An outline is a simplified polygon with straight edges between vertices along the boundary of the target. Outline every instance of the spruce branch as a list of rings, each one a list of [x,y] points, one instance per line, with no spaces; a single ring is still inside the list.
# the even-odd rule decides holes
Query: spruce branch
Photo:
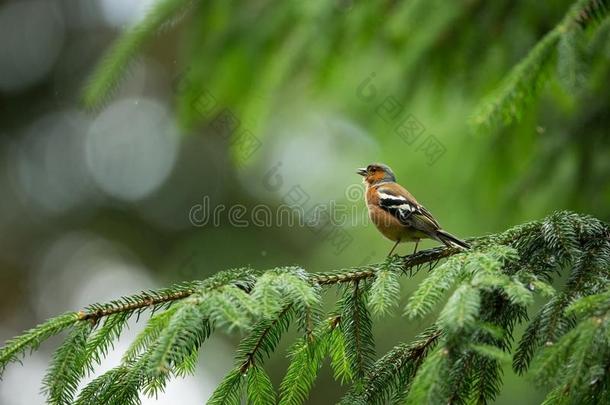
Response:
[[[546,82],[549,68],[553,60],[555,48],[561,37],[562,26],[560,25],[546,35],[529,53],[503,80],[496,91],[483,100],[475,110],[471,119],[472,125],[478,129],[487,129],[502,125],[507,125],[515,121],[520,120],[526,107],[536,98]]]
[[[137,23],[124,34],[103,57],[101,62],[89,80],[83,96],[83,102],[88,107],[94,107],[100,104],[116,86],[120,80],[124,69],[128,66],[130,61],[141,51],[145,43],[164,27],[168,26],[170,21],[191,4],[194,0],[160,0],[151,8],[141,21]]]
[[[574,33],[586,27],[595,26],[608,14],[607,0],[578,0],[568,10],[561,21],[538,42],[532,49],[510,72],[502,81],[498,88],[480,103],[476,108],[471,118],[471,123],[475,129],[482,130],[509,124],[520,120],[525,110],[538,96],[550,76],[550,68],[556,59],[558,53],[569,41],[573,40]],[[565,70],[563,63],[559,66]]]
[[[166,304],[185,298],[193,294],[199,282],[185,284],[176,286],[166,290],[144,292],[141,294],[112,301],[106,304],[98,305],[93,305],[82,311],[78,312],[78,320],[85,321],[89,320],[95,324],[99,319],[118,313],[138,311],[146,309],[155,309]]]
[[[175,367],[187,360],[192,353],[196,353],[204,340],[208,338],[212,331],[212,326],[209,321],[208,315],[199,303],[197,299],[191,299],[181,303],[177,311],[173,314],[166,327],[161,331],[154,344],[149,350],[150,356],[148,370],[151,375],[159,376],[167,373]]]
[[[236,366],[223,380],[212,395],[207,404],[241,404],[241,394],[240,390],[243,384],[243,380],[247,379],[246,393],[249,399],[254,402],[258,401],[262,398],[269,398],[268,385],[264,380],[268,380],[261,367],[265,360],[275,349],[283,333],[287,330],[294,315],[293,305],[289,304],[284,307],[275,319],[264,319],[254,326],[250,335],[242,340],[237,350]],[[265,392],[257,392],[255,387],[262,385]],[[252,372],[256,373],[255,377],[249,376]],[[251,383],[252,379],[256,380],[254,384]]]
[[[341,321],[341,316],[336,316],[331,322],[333,330],[329,339],[328,347],[334,379],[341,384],[352,381],[353,379],[353,374],[346,347],[346,339],[342,329],[338,326]]]
[[[258,366],[252,366],[247,375],[247,383],[248,403],[254,405],[267,405],[276,403],[276,394],[270,379],[264,369]]]
[[[342,402],[347,404],[353,401],[371,404],[382,404],[388,402],[393,392],[399,392],[405,389],[411,381],[428,352],[434,347],[441,335],[441,330],[436,327],[432,326],[415,338],[413,342],[400,344],[392,349],[374,364],[364,380],[361,394],[353,390],[345,396]]]
[[[244,378],[243,374],[238,369],[234,369],[225,377],[207,402],[208,405],[239,405],[242,403],[241,388],[243,384]]]
[[[376,274],[371,287],[369,304],[374,315],[381,316],[388,314],[398,305],[398,301],[400,294],[400,286],[398,278],[401,267],[399,261],[393,257],[389,257]]]
[[[608,397],[608,383],[610,375],[610,343],[608,336],[610,325],[610,290],[606,288],[603,292],[576,300],[567,310],[568,314],[578,318],[575,326],[555,343],[539,353],[533,362],[533,373],[537,382],[541,385],[552,387],[544,403],[603,403]]]
[[[87,339],[92,330],[92,325],[85,323],[75,324],[70,335],[56,351],[49,370],[43,381],[44,390],[50,404],[70,404],[77,391],[84,366],[84,355],[87,348]]]
[[[0,372],[10,362],[15,360],[24,352],[29,349],[35,350],[41,342],[58,333],[76,323],[85,321],[96,324],[104,318],[123,313],[129,314],[134,313],[138,315],[147,310],[154,312],[191,296],[202,285],[203,281],[193,281],[158,290],[148,291],[102,304],[94,304],[78,312],[70,312],[49,320],[14,339],[7,341],[0,351]],[[355,281],[371,279],[375,276],[378,265],[371,265],[347,269],[329,273],[318,273],[307,275],[311,283],[322,286],[350,283]],[[401,270],[404,275],[410,271],[412,275],[418,266],[436,263],[444,258],[457,254],[459,250],[451,248],[440,247],[421,251],[415,254],[401,258]],[[252,277],[259,273],[248,269],[242,269],[234,271],[225,272],[215,277],[214,285],[218,286],[233,283],[244,291],[249,292],[248,288],[244,283],[240,284],[241,278]],[[142,347],[151,342],[142,343]]]
[[[368,286],[362,281],[357,281],[346,287],[343,297],[339,305],[341,312],[341,321],[340,326],[346,339],[346,349],[349,361],[354,372],[354,376],[359,380],[364,378],[368,370],[372,364],[375,353],[372,331],[372,321],[366,305]]]
[[[290,357],[291,361],[285,376],[281,384],[281,390],[280,405],[301,404],[306,400],[313,385],[323,361],[327,354],[333,341],[332,339],[333,333],[337,326],[336,317],[332,317],[321,323],[311,335],[305,335],[294,344],[290,350]]]
[[[140,395],[157,396],[171,379],[195,372],[199,349],[216,328],[240,329],[248,333],[237,349],[235,366],[212,395],[211,403],[239,403],[245,398],[252,403],[274,402],[276,397],[263,366],[294,319],[302,335],[291,348],[291,362],[281,387],[280,401],[287,404],[301,403],[308,397],[323,359],[330,356],[334,377],[339,383],[352,382],[344,402],[363,403],[436,401],[460,403],[473,399],[482,404],[495,400],[502,383],[501,365],[511,351],[514,327],[527,321],[527,311],[537,291],[550,300],[528,326],[514,354],[513,365],[522,373],[534,357],[539,383],[551,386],[550,398],[577,400],[606,398],[610,352],[607,337],[610,297],[607,290],[610,279],[610,233],[607,225],[597,219],[568,212],[557,212],[542,220],[520,225],[498,234],[471,239],[472,250],[464,251],[443,247],[426,250],[410,256],[389,258],[383,263],[322,273],[307,273],[299,267],[282,267],[263,272],[245,268],[221,272],[211,278],[121,298],[106,304],[95,304],[78,313],[70,313],[54,318],[12,340],[0,350],[0,366],[4,366],[53,335],[68,329],[72,330],[56,352],[44,382],[49,404],[81,403],[138,404]],[[407,312],[419,316],[430,312],[446,292],[451,292],[433,327],[425,331],[414,343],[399,345],[376,362],[369,308],[381,313],[393,306],[399,294],[396,277],[419,271],[426,264],[431,272],[407,304]],[[78,392],[81,381],[109,351],[130,318],[146,311],[153,313],[146,326],[124,354],[121,364],[96,378]],[[336,313],[325,319],[321,305],[321,294],[333,284],[344,290]],[[566,284],[555,293],[547,283],[567,272]],[[548,369],[577,370],[578,375]],[[595,381],[585,391],[583,381]]]
[[[79,313],[73,312],[69,312],[51,319],[45,322],[17,337],[6,342],[5,346],[0,349],[0,376],[8,363],[19,359],[19,356],[29,349],[31,351],[36,350],[43,341],[57,334],[76,323],[81,319]]]
[[[86,321],[97,322],[102,318],[118,313],[127,312],[133,312],[140,313],[145,310],[157,310],[176,301],[180,301],[192,295],[201,284],[201,280],[178,284],[170,288],[147,292],[113,301],[105,304],[96,304],[76,313],[69,313],[75,317],[74,321]],[[380,265],[370,265],[340,270],[336,272],[313,273],[308,276],[311,283],[323,286],[328,286],[348,283],[360,280],[365,280],[374,278],[377,269]],[[405,274],[414,275],[420,266],[426,264],[432,265],[443,259],[461,252],[459,249],[444,247],[425,249],[413,255],[401,257],[401,272]],[[230,278],[228,273],[225,282],[239,282],[239,275]],[[486,240],[484,237],[477,239],[469,239],[469,242]],[[250,270],[251,276],[258,273]]]
[[[449,381],[449,373],[450,367],[448,367],[449,357],[449,353],[447,349],[441,346],[433,349],[421,366],[409,388],[409,391],[405,403],[409,405],[425,404],[432,404],[449,403],[446,399],[447,386],[446,382]]]
[[[238,349],[238,362],[239,370],[242,374],[247,372],[249,368],[255,365],[255,362],[263,362],[265,357],[270,355],[279,342],[280,337],[287,329],[294,314],[292,305],[288,305],[281,311],[276,319],[268,320],[264,320],[255,327],[249,337],[243,340]]]

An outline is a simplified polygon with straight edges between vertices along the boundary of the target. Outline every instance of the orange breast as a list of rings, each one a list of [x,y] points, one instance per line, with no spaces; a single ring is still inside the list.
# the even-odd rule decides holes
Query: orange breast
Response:
[[[387,238],[393,241],[398,241],[399,239],[404,242],[416,241],[427,236],[411,227],[406,226],[400,222],[397,218],[392,215],[378,206],[378,196],[375,187],[367,187],[366,200],[370,219],[379,231]]]
[[[391,215],[376,206],[369,205],[369,216],[371,220],[382,234],[387,238],[393,241],[402,240],[405,228],[398,220]]]

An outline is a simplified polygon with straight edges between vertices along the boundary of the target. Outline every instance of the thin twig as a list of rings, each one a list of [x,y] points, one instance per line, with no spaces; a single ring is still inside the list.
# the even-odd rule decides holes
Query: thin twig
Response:
[[[121,304],[114,305],[110,304],[90,312],[84,311],[78,312],[78,320],[83,321],[87,320],[95,322],[104,317],[118,313],[138,310],[150,307],[156,307],[161,304],[168,303],[186,298],[194,293],[196,289],[190,288],[185,288],[184,290],[175,292],[170,294],[150,296],[131,303]],[[374,277],[376,268],[381,264],[376,264],[345,269],[336,273],[315,273],[311,275],[311,281],[319,285],[330,285],[353,282]],[[409,270],[416,268],[412,273],[416,274],[420,265],[432,262],[437,262],[442,259],[463,252],[459,249],[446,247],[442,246],[420,251],[416,253],[402,257],[402,267],[405,274]]]
[[[82,321],[89,320],[94,322],[103,317],[105,317],[116,313],[132,311],[152,306],[158,306],[158,305],[182,299],[188,297],[196,291],[191,288],[182,291],[178,291],[174,293],[160,296],[151,296],[132,303],[119,305],[110,305],[91,312],[81,311],[78,312],[78,320]]]

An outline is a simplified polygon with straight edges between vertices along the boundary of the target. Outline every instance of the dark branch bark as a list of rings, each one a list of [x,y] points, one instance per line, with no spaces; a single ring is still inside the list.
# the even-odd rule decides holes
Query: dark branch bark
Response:
[[[171,294],[147,297],[137,301],[128,304],[108,305],[90,312],[82,311],[78,312],[79,321],[89,320],[95,322],[104,317],[121,312],[141,310],[150,307],[155,307],[159,305],[187,298],[196,291],[192,288],[186,288],[182,291],[178,291]],[[330,285],[353,282],[365,279],[372,278],[375,274],[375,269],[379,267],[379,263],[374,265],[362,266],[340,270],[334,273],[313,273],[311,276],[311,281],[320,285]],[[461,249],[446,247],[442,246],[420,251],[414,254],[402,257],[402,265],[405,275],[408,271],[410,276],[414,274],[419,270],[418,266],[425,264],[430,264],[432,268],[438,261],[461,252]],[[472,238],[469,242],[475,241]]]

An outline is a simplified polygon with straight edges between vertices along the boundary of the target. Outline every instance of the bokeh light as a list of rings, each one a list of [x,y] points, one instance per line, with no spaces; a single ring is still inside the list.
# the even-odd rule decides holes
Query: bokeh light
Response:
[[[176,158],[178,147],[178,133],[172,116],[166,107],[156,101],[148,99],[123,99],[112,104],[99,114],[91,126],[86,138],[86,159],[89,170],[96,184],[106,193],[121,200],[134,201],[144,198],[161,185],[171,171]]]
[[[84,136],[90,124],[89,120],[84,114],[74,110],[69,110],[46,115],[37,120],[29,127],[20,142],[14,155],[15,169],[19,187],[27,197],[27,202],[34,204],[34,208],[50,214],[59,214],[86,202],[90,202],[95,190],[86,170],[84,155]]]
[[[361,178],[355,174],[355,169],[379,158],[379,149],[375,140],[361,128],[340,116],[320,112],[313,110],[306,112],[300,111],[282,115],[282,120],[276,123],[273,130],[263,139],[264,145],[261,158],[250,167],[240,172],[244,187],[250,189],[259,199],[266,200],[271,196],[280,200],[292,187],[299,186],[309,195],[311,202],[324,204],[334,200],[344,199],[346,189],[349,185],[361,182]]]
[[[102,0],[100,3],[103,17],[108,24],[117,27],[121,27],[135,23],[143,17],[155,0],[141,0],[135,1],[113,0]]]
[[[25,383],[40,386],[50,357],[39,353],[34,353],[22,367],[12,367],[5,372],[0,387],[0,402],[4,405],[23,405],[44,404],[44,395],[38,390],[24,390]]]
[[[377,233],[367,216],[362,181],[354,169],[376,161],[391,165],[400,181],[451,232],[462,237],[490,234],[566,208],[608,220],[610,203],[607,81],[610,25],[605,21],[591,48],[575,49],[573,58],[586,51],[591,59],[574,65],[576,75],[591,76],[585,88],[567,92],[558,75],[560,58],[548,58],[550,83],[540,91],[535,108],[526,107],[521,121],[499,130],[485,128],[475,138],[468,124],[476,108],[548,30],[555,27],[575,0],[530,5],[526,2],[452,2],[402,1],[372,2],[308,0],[281,2],[204,2],[152,0],[0,0],[0,303],[0,337],[7,339],[57,314],[184,281],[201,280],[222,270],[245,266],[261,270],[292,264],[310,271],[324,271],[383,262],[392,244]],[[196,376],[174,380],[158,398],[142,398],[143,404],[202,404],[233,364],[235,345],[244,333],[228,335],[219,330],[204,344]],[[229,220],[229,207],[246,207],[246,219],[261,204],[274,211],[298,187],[304,211],[335,201],[349,218],[335,228],[289,226],[284,218],[271,226],[237,226]],[[43,404],[39,381],[62,337],[55,337],[22,363],[9,365],[0,384],[0,405]],[[397,316],[374,324],[380,355],[397,343],[409,340],[430,321],[406,322]],[[538,403],[542,393],[511,374],[507,363],[505,388],[497,404]],[[134,319],[91,378],[119,364],[122,353],[146,322],[147,311],[137,323]],[[333,381],[325,364],[309,402],[334,404],[346,389]],[[287,368],[286,350],[297,332],[293,328],[264,366],[277,388]],[[118,70],[96,88],[112,88],[93,105],[82,104],[88,83],[118,65]],[[155,5],[177,5],[157,14],[170,16],[148,32],[133,29]],[[218,221],[197,224],[189,214],[207,199],[210,211],[219,210]],[[125,58],[113,64],[108,52],[123,35],[138,32],[119,48]],[[416,278],[403,281],[402,304],[425,275]],[[435,138],[443,151],[431,161],[426,141]],[[261,142],[254,152],[240,136],[246,132]],[[590,35],[584,30],[562,42],[562,48]],[[345,250],[330,235],[348,236]],[[400,245],[399,254],[411,253],[412,246]],[[419,248],[437,246],[429,240]],[[327,309],[335,303],[331,293]]]
[[[2,53],[0,60],[0,92],[15,92],[36,83],[48,73],[56,61],[58,57],[64,41],[64,22],[56,1],[52,0],[24,0],[15,2],[6,2],[0,5],[0,49]]]

